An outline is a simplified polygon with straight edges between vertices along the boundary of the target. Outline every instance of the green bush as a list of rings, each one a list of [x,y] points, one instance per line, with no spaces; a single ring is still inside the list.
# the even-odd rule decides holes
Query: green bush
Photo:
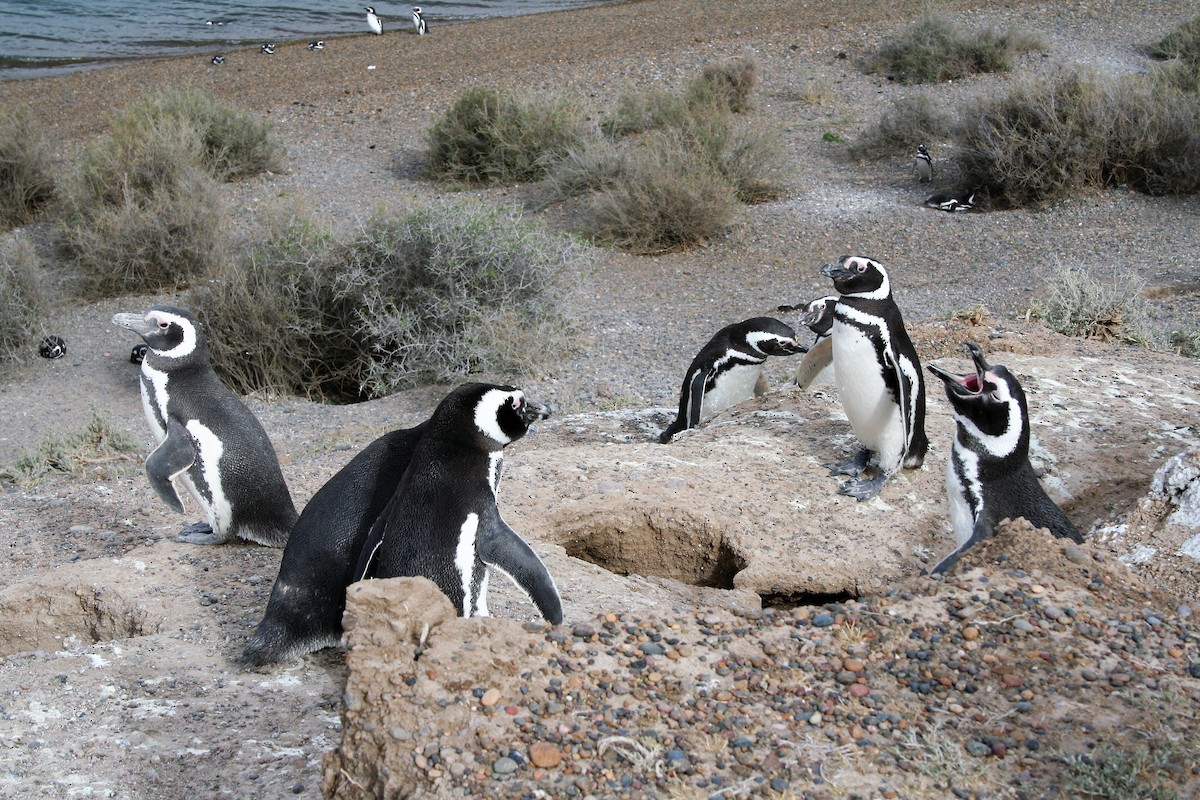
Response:
[[[236,109],[198,91],[167,91],[153,96],[124,110],[112,124],[118,136],[137,137],[142,130],[155,128],[167,121],[179,120],[188,123],[200,137],[204,165],[219,182],[270,171],[280,172],[285,166],[286,152],[282,144],[270,136],[271,125],[250,114]]]
[[[40,261],[32,245],[22,237],[11,237],[0,243],[0,364],[9,364],[22,361],[35,350],[44,304]]]
[[[1163,59],[1181,58],[1195,60],[1200,58],[1200,15],[1197,15],[1179,25],[1166,34],[1160,41],[1148,48],[1149,54],[1153,57]]]
[[[879,158],[901,154],[911,155],[919,144],[935,142],[946,138],[953,132],[954,118],[924,92],[897,97],[876,122],[864,129],[858,140],[850,148],[851,155],[860,158]]]
[[[897,38],[887,43],[867,59],[866,72],[881,73],[904,84],[937,83],[979,73],[1008,71],[1017,52],[1024,50],[1041,49],[1045,46],[1031,36],[1019,33],[986,31],[971,35],[964,32],[946,18],[935,14],[927,14],[913,23]]]
[[[500,183],[535,180],[544,176],[546,159],[577,145],[589,135],[583,111],[574,104],[562,99],[527,98],[487,88],[477,87],[466,91],[447,112],[437,120],[427,135],[426,174],[436,180],[449,182]]]
[[[339,243],[307,222],[296,221],[255,251],[247,262],[192,292],[194,307],[201,309],[210,332],[214,367],[236,391],[304,395],[340,403],[367,399],[426,382],[458,379],[470,373],[504,374],[527,373],[563,355],[572,338],[560,310],[566,275],[582,270],[588,258],[579,244],[515,216],[471,203],[444,203],[404,214],[371,219],[354,238]]]
[[[29,116],[23,112],[0,110],[0,229],[12,228],[31,222],[38,213],[53,200],[56,192],[49,149],[42,132]]]
[[[224,255],[223,211],[216,183],[203,165],[202,144],[191,124],[178,118],[165,118],[151,126],[116,125],[112,131],[88,147],[64,194],[66,213],[61,233],[64,252],[78,272],[83,294],[90,298],[182,287],[221,263]]]
[[[620,180],[586,198],[583,213],[583,230],[596,240],[642,254],[660,253],[685,249],[698,245],[729,226],[738,200],[735,188],[707,159],[697,154],[695,143],[677,129],[648,133],[637,148],[632,148],[623,155],[619,171]]]

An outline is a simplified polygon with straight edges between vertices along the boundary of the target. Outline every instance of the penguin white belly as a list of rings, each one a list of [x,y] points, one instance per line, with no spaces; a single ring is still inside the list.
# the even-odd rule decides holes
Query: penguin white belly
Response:
[[[144,415],[157,443],[161,443],[167,436],[166,428],[161,420],[167,420],[167,407],[169,398],[168,387],[168,377],[166,373],[152,368],[143,363],[142,374],[154,388],[152,393],[148,390],[146,381],[140,381],[139,386]]]
[[[210,522],[213,531],[222,534],[230,531],[232,520],[232,508],[222,485],[220,470],[220,460],[225,450],[220,439],[207,427],[194,418],[188,421],[185,427],[198,445],[198,459],[201,465],[202,475],[212,497],[206,497],[198,490],[190,476],[185,473],[182,477],[186,486],[203,509]]]
[[[723,410],[752,398],[755,392],[755,387],[762,373],[763,363],[737,365],[721,373],[712,389],[704,394],[700,420],[704,422]]]
[[[883,379],[884,366],[879,363],[874,343],[856,328],[837,322],[835,326],[833,338],[833,361],[835,368],[835,379],[841,403],[853,430],[863,446],[878,454],[881,467],[886,470],[898,470],[904,448],[906,433],[899,405],[893,400]]]
[[[474,593],[473,580],[476,556],[476,543],[479,521],[478,514],[468,513],[461,526],[455,553],[455,567],[461,582],[463,593],[462,607],[461,611],[463,617],[469,617],[475,615],[476,609]]]
[[[946,477],[946,487],[950,520],[957,545],[961,546],[970,539],[974,528],[976,516],[970,500],[972,494],[982,502],[982,493],[978,478],[978,456],[968,448],[961,446],[956,439],[951,455],[947,462]]]

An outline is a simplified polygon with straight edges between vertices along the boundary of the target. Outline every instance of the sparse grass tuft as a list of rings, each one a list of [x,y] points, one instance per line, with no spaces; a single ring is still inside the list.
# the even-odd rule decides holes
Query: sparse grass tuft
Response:
[[[0,229],[12,228],[31,222],[39,212],[53,200],[56,190],[49,148],[40,129],[26,113],[0,109]]]
[[[691,81],[685,90],[684,97],[690,107],[702,107],[714,103],[738,114],[752,109],[752,95],[758,83],[758,64],[751,56],[742,55],[706,64],[699,76]]]
[[[425,382],[457,379],[471,373],[506,374],[529,373],[563,355],[573,339],[559,309],[567,273],[581,270],[589,259],[581,245],[514,216],[470,203],[444,203],[403,214],[372,219],[350,241],[336,242],[307,221],[295,220],[253,254],[249,261],[194,292],[194,306],[202,309],[212,333],[213,363],[224,380],[238,391],[297,394],[343,403],[366,399]]]
[[[32,245],[24,237],[12,237],[0,243],[0,365],[21,362],[34,351],[40,321],[44,308],[40,260]]]
[[[1110,800],[1176,800],[1179,796],[1173,788],[1172,761],[1176,761],[1176,767],[1186,770],[1191,762],[1178,760],[1181,752],[1169,742],[1155,745],[1138,744],[1132,747],[1124,745],[1120,749],[1106,746],[1093,754],[1068,757],[1066,762],[1069,779],[1066,788],[1074,797]]]
[[[946,138],[953,130],[953,118],[924,91],[898,97],[876,122],[866,128],[850,149],[851,156],[862,158],[879,158],[901,154],[911,155],[919,144],[935,142]]]
[[[1178,329],[1171,331],[1168,335],[1171,348],[1179,355],[1192,358],[1200,358],[1200,331]]]
[[[554,98],[524,97],[488,88],[476,87],[468,90],[435,123],[428,135],[425,156],[427,176],[445,182],[488,183],[506,183],[539,179],[545,175],[545,160],[579,145],[588,135],[584,112],[572,102]]]
[[[1155,58],[1164,59],[1182,58],[1195,60],[1200,58],[1200,15],[1197,15],[1179,25],[1166,34],[1161,40],[1148,48],[1148,54]]]
[[[989,30],[970,35],[964,32],[946,18],[936,14],[927,14],[913,23],[897,38],[887,43],[867,61],[866,72],[881,73],[904,84],[934,83],[958,79],[972,74],[1010,70],[1015,55],[1022,50],[1044,49],[1044,45],[1031,35],[1009,32],[999,33]]]
[[[1059,270],[1051,282],[1049,298],[1035,309],[1035,315],[1048,327],[1064,335],[1150,346],[1155,345],[1161,337],[1155,331],[1151,321],[1151,304],[1143,297],[1144,283],[1135,278],[1119,284],[1101,283],[1082,271]]]
[[[32,485],[49,473],[80,474],[90,465],[112,462],[132,462],[136,460],[131,453],[139,448],[139,441],[133,434],[116,426],[108,416],[95,409],[87,427],[69,434],[49,436],[34,449],[25,451],[13,464],[0,472],[0,480],[25,486]]]
[[[605,135],[613,139],[657,129],[683,126],[693,112],[686,97],[660,88],[643,91],[625,93],[619,98],[617,106],[610,115],[600,121],[600,128]]]

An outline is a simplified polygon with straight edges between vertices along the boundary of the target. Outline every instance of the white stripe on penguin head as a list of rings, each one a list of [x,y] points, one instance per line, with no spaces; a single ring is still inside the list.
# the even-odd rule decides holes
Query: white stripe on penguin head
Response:
[[[181,358],[191,354],[196,349],[197,339],[197,330],[195,324],[182,316],[159,310],[153,310],[146,314],[147,319],[153,319],[159,326],[164,322],[177,324],[183,332],[183,340],[173,348],[166,351],[155,351],[158,355],[168,358]]]
[[[855,262],[864,262],[878,270],[882,278],[881,284],[876,290],[853,293],[849,296],[872,300],[882,300],[886,299],[891,295],[890,286],[890,280],[887,270],[880,264],[868,258],[862,257],[853,257],[847,261],[847,267],[857,270],[857,266],[851,267],[849,265]]]
[[[477,427],[484,435],[503,446],[513,441],[503,430],[500,426],[498,417],[500,408],[506,403],[518,405],[524,394],[520,390],[510,391],[499,389],[490,389],[481,396],[475,407],[474,421]]]

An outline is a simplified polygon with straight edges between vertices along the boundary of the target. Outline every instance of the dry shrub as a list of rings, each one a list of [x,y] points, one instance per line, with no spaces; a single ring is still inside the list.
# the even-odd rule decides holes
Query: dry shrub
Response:
[[[1118,283],[1102,283],[1086,272],[1062,269],[1057,272],[1049,286],[1049,297],[1037,307],[1036,314],[1046,326],[1064,335],[1151,346],[1156,345],[1162,337],[1155,331],[1152,321],[1152,307],[1144,295],[1145,283],[1136,278]]]
[[[600,122],[600,128],[609,138],[616,139],[632,134],[641,133],[651,130],[679,126],[693,113],[687,98],[677,93],[661,89],[652,89],[643,91],[626,92],[620,96],[617,106],[612,113]]]
[[[0,243],[0,364],[10,364],[22,361],[35,351],[42,313],[45,305],[41,262],[32,244],[25,237],[15,236]]]
[[[1106,167],[1111,173],[1111,180],[1152,195],[1189,194],[1200,190],[1200,92],[1192,82],[1197,74],[1196,63],[1183,63],[1158,69],[1146,75],[1133,75],[1122,78],[1112,89],[1112,95],[1107,107],[1112,115]]]
[[[685,91],[684,97],[689,106],[704,106],[714,102],[735,113],[745,112],[752,108],[752,95],[758,83],[758,72],[757,63],[750,55],[741,55],[705,65],[700,75],[691,82]]]
[[[114,123],[114,130],[128,129],[123,136],[136,137],[139,130],[157,127],[165,121],[178,120],[188,123],[200,138],[204,163],[213,177],[220,181],[271,171],[282,171],[286,160],[286,151],[282,144],[270,136],[271,125],[245,112],[240,111],[202,92],[194,91],[165,91],[123,110]]]
[[[919,92],[895,98],[890,106],[877,121],[865,129],[858,140],[849,148],[852,156],[862,158],[879,158],[901,154],[911,154],[919,144],[938,141],[946,138],[953,131],[954,119],[926,93]]]
[[[588,259],[584,247],[515,216],[471,203],[444,203],[400,215],[372,219],[350,240],[338,243],[307,221],[293,220],[283,231],[256,250],[248,262],[192,292],[212,334],[213,363],[224,380],[238,391],[305,395],[315,399],[346,403],[386,395],[401,387],[460,378],[475,371],[493,374],[526,373],[559,357],[571,343],[570,332],[560,310],[566,274],[580,271]]]
[[[117,426],[107,414],[93,408],[92,417],[84,428],[68,433],[50,435],[32,450],[25,450],[11,465],[0,471],[0,480],[24,486],[31,486],[50,473],[82,474],[88,466],[99,463],[122,462],[131,466],[137,461],[133,454],[140,446],[138,438],[128,431]]]
[[[0,110],[0,229],[12,228],[31,222],[37,214],[53,200],[56,191],[49,149],[42,131],[25,112]]]
[[[1197,15],[1179,25],[1166,34],[1160,41],[1147,48],[1148,54],[1155,58],[1166,59],[1180,58],[1193,60],[1200,59],[1200,15]]]
[[[867,61],[866,72],[881,74],[905,84],[937,83],[979,73],[1006,71],[1010,68],[1015,55],[1022,50],[1043,49],[1044,45],[1035,38],[1026,34],[1009,32],[999,33],[989,30],[973,34],[964,32],[946,18],[936,14],[927,14],[916,21],[895,39],[887,43]]]
[[[555,98],[524,97],[488,88],[477,87],[467,90],[445,114],[437,120],[427,135],[426,174],[438,181],[480,183],[505,183],[540,179],[545,173],[545,160],[578,144],[589,135],[583,111],[572,102]]]
[[[730,224],[737,200],[735,188],[707,159],[697,156],[694,144],[678,131],[652,131],[635,147],[624,154],[620,171],[621,181],[603,191],[594,193],[586,201],[584,229],[593,238],[637,253],[646,254],[681,250],[698,245],[723,230]]]

